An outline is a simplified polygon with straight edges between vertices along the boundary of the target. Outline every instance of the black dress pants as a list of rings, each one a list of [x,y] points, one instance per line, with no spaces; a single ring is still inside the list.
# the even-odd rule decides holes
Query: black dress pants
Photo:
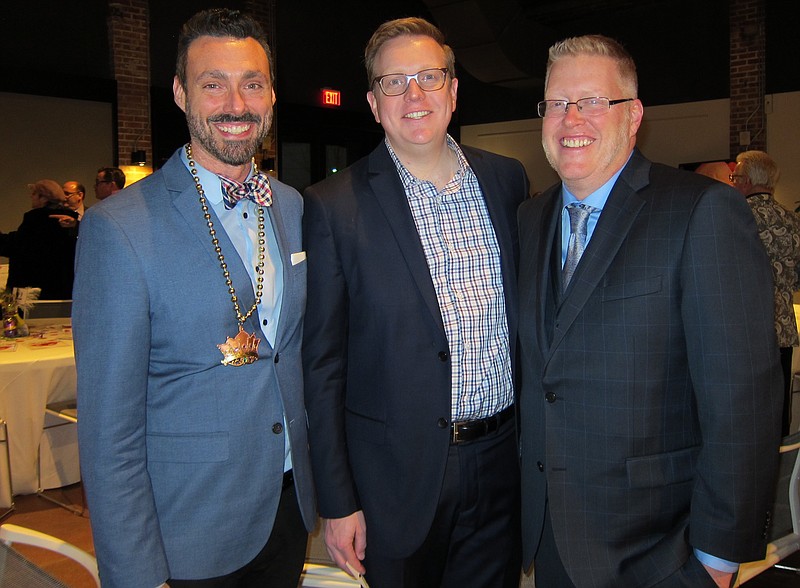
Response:
[[[422,546],[408,558],[392,559],[370,550],[368,529],[365,561],[366,578],[371,588],[519,588],[521,561],[519,490],[519,470],[513,420],[506,423],[495,433],[474,441],[450,446],[443,487],[432,526]]]

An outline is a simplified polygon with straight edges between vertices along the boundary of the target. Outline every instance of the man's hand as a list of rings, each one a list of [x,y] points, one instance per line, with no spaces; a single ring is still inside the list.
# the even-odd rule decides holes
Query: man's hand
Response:
[[[347,565],[348,561],[354,570],[362,574],[367,572],[361,562],[365,558],[366,540],[366,527],[363,512],[360,510],[346,517],[335,519],[324,519],[324,535],[326,547],[329,555],[338,567],[348,573]]]
[[[77,220],[71,216],[67,215],[54,214],[48,216],[51,218],[57,219],[61,227],[66,228],[74,228],[77,224]]]
[[[712,578],[719,588],[731,588],[734,577],[734,573],[725,572],[718,570],[703,564],[704,567],[709,574]]]

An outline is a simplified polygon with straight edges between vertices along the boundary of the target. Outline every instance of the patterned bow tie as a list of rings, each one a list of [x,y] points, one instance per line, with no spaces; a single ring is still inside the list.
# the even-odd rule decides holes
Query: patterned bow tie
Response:
[[[223,176],[219,176],[223,187],[223,197],[225,208],[229,210],[233,209],[240,200],[247,198],[259,205],[267,207],[272,204],[272,193],[268,176],[261,172],[252,176],[244,183],[237,182]]]

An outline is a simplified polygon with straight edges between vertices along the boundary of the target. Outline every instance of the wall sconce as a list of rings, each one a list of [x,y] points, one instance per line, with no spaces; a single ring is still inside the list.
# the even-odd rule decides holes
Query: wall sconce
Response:
[[[131,157],[131,165],[146,166],[146,150],[133,150]]]

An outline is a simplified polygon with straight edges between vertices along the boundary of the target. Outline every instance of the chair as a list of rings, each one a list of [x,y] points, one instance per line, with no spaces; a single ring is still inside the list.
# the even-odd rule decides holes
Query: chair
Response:
[[[5,421],[0,418],[0,510],[6,509],[0,513],[0,521],[12,513],[15,507],[13,497],[13,491],[11,478],[9,442],[8,437],[7,425]]]
[[[775,507],[776,531],[784,534],[768,543],[766,556],[763,560],[744,563],[740,567],[737,585],[743,584],[750,580],[770,567],[776,567],[800,572],[800,570],[786,566],[779,565],[780,561],[794,553],[800,551],[800,431],[784,438],[780,447],[781,459],[781,477],[779,481],[778,493],[781,497]],[[781,511],[787,510],[781,486],[781,482],[788,476],[788,508],[789,520],[786,524],[791,523],[791,529],[787,529],[778,522]],[[794,460],[790,460],[791,452],[795,452]]]
[[[43,433],[44,435],[61,427],[69,426],[73,426],[77,424],[77,400],[61,401],[46,405],[46,414],[45,427]],[[45,494],[45,489],[42,482],[42,453],[40,444],[38,467],[38,484],[37,493],[40,497],[81,516],[85,513],[85,500],[82,489],[81,495],[82,503],[80,508],[64,502]]]
[[[0,526],[0,541],[10,548],[13,543],[29,545],[49,550],[65,556],[81,565],[90,575],[98,588],[101,587],[96,560],[92,555],[80,549],[73,545],[55,537],[34,530],[7,523]],[[44,579],[39,585],[46,586],[47,576],[42,573]],[[32,579],[29,583],[16,585],[34,586]],[[25,574],[30,574],[30,570],[25,570]],[[51,583],[50,585],[58,586],[58,583]],[[26,578],[31,577],[38,577],[25,575]]]

